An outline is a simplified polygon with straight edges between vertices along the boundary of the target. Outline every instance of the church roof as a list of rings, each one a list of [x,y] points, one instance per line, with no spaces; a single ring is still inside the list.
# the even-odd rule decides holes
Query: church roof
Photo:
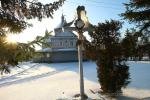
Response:
[[[69,27],[73,24],[74,20],[68,23],[67,22],[64,15],[62,14],[61,18],[61,22],[60,23],[56,28]]]
[[[61,22],[60,23],[56,28],[68,27],[71,26],[72,23],[67,23],[67,22],[64,15],[62,14],[61,18]]]
[[[55,35],[56,36],[61,36],[59,37],[66,36],[64,37],[68,36],[71,37],[69,36],[74,37],[76,36],[73,32],[66,29],[64,28],[67,27],[71,27],[71,26],[74,22],[74,20],[68,23],[67,22],[63,14],[62,14],[61,18],[61,22],[59,26],[58,27],[54,29]]]
[[[61,21],[57,28],[59,28],[63,27],[66,22],[67,24],[67,22],[63,14],[62,13],[61,20]]]

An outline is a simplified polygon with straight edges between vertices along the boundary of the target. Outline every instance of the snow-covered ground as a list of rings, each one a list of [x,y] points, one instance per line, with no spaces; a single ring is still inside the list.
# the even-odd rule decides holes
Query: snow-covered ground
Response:
[[[79,93],[79,80],[78,67],[78,63],[76,62],[72,62],[68,63],[54,63],[50,64],[28,63],[21,63],[19,66],[22,68],[12,68],[12,73],[10,74],[4,74],[4,75],[0,77],[0,100],[54,100],[59,99],[64,100],[69,99],[67,100],[73,99],[74,95]],[[150,62],[128,62],[129,66],[130,64],[131,82],[127,88],[123,89],[123,95],[118,97],[117,99],[120,100],[132,100],[139,99],[150,100]],[[98,94],[97,92],[100,88],[100,86],[97,80],[96,70],[96,66],[94,62],[84,62],[83,67],[84,65],[84,77],[85,93],[88,95],[89,99],[99,99],[104,100],[104,98],[108,100],[108,97]]]

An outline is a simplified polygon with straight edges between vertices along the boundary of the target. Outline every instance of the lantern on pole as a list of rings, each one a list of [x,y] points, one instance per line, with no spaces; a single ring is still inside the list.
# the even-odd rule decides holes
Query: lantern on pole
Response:
[[[78,6],[77,9],[77,20],[75,22],[75,26],[77,30],[78,34],[78,41],[80,41],[80,43],[78,45],[78,55],[79,67],[80,81],[80,92],[81,100],[85,100],[86,97],[87,99],[87,97],[84,92],[84,82],[83,67],[83,57],[82,53],[83,43],[83,28],[84,30],[86,19],[85,21],[86,17],[85,15],[86,15],[85,7],[83,6]]]

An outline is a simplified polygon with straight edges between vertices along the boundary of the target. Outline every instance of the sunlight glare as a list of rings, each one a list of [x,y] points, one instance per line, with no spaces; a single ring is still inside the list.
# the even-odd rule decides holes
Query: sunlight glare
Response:
[[[85,27],[88,27],[89,23],[88,18],[86,15],[86,11],[81,11],[81,18],[84,22],[85,23]]]
[[[14,43],[12,44],[17,43],[17,35],[12,34],[8,34],[6,38],[6,41],[9,43]]]

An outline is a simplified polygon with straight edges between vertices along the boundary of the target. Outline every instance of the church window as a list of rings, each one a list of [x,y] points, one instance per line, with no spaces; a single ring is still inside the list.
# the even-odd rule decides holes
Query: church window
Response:
[[[46,57],[49,58],[50,56],[49,52],[48,54],[47,52]]]
[[[73,46],[73,41],[71,41],[70,44],[70,46]]]
[[[64,42],[67,43],[67,40]]]
[[[60,46],[62,46],[62,42],[60,42]]]

